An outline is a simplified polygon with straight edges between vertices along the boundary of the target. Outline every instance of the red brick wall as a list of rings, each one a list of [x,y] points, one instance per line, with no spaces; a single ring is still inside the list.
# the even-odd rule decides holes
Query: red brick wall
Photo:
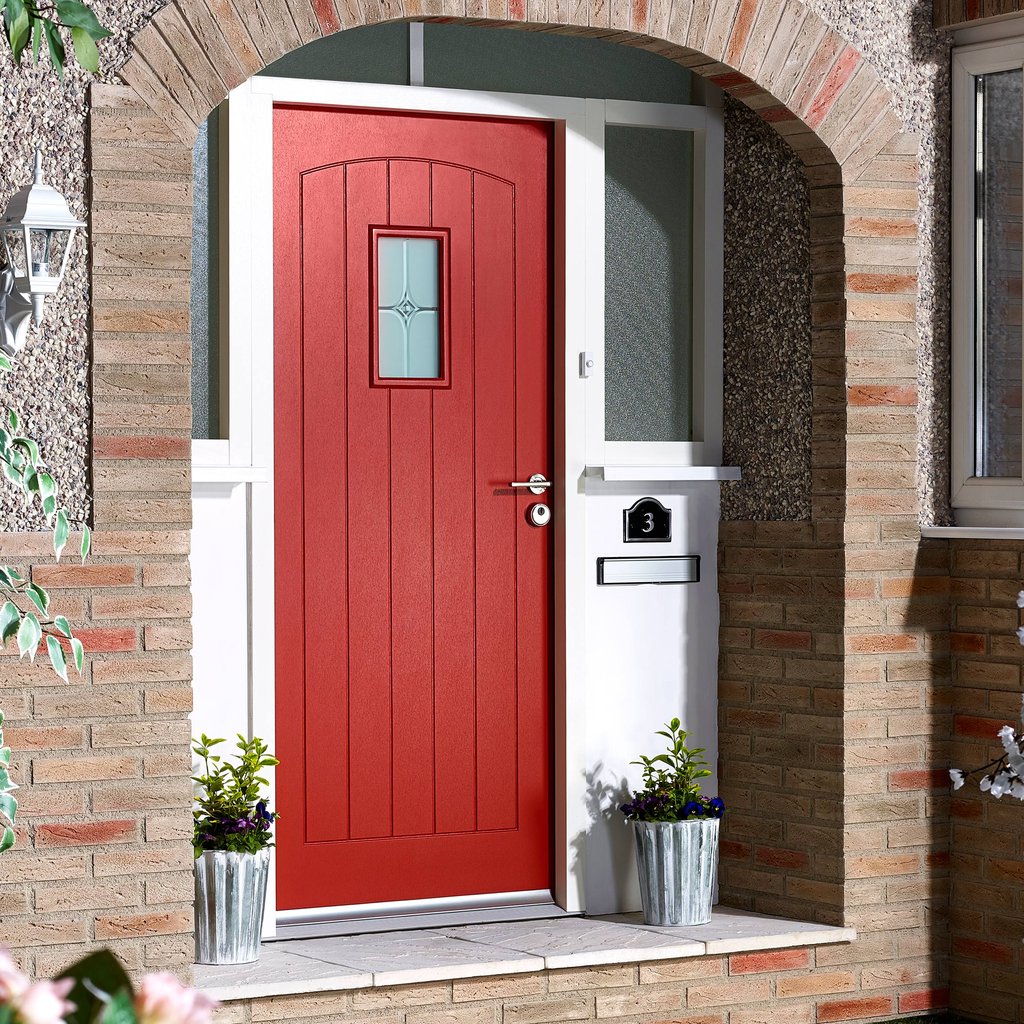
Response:
[[[954,795],[951,812],[953,868],[952,876],[951,955],[952,1008],[968,1016],[1001,1021],[1021,1021],[1024,1010],[1022,890],[1024,886],[1024,809],[1019,801],[1008,796],[998,800],[978,791],[976,778]],[[1020,725],[1023,651],[1014,633],[1021,621],[1015,598],[1024,585],[1024,544],[964,540],[950,544],[951,582],[953,717],[951,764],[963,768],[979,767],[1003,752],[995,733],[1003,724]]]
[[[941,29],[1018,13],[1024,10],[1023,0],[933,0],[934,8],[934,24]]]

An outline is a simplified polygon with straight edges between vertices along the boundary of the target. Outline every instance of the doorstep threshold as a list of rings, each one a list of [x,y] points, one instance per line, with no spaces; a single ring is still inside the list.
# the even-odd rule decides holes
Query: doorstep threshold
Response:
[[[855,929],[789,920],[727,908],[715,908],[710,924],[672,928],[643,925],[641,914],[588,918],[567,916],[548,920],[509,921],[403,931],[277,941],[263,944],[258,963],[233,966],[196,965],[194,983],[212,998],[226,1002],[277,996],[373,988],[614,964],[630,964],[771,949],[847,943],[856,939]]]

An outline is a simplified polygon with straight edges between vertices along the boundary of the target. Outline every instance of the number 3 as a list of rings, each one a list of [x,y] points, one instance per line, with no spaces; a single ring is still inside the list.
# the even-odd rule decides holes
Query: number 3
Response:
[[[643,515],[644,523],[642,528],[643,532],[648,533],[653,531],[654,527],[654,517],[653,512],[648,512]]]

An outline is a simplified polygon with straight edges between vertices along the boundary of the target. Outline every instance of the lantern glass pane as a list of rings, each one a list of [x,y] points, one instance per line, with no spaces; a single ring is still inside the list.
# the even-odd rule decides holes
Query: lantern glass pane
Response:
[[[14,270],[16,276],[21,277],[26,275],[25,248],[23,230],[16,228],[4,230],[3,235],[4,239],[5,255],[9,264]]]
[[[60,273],[71,232],[64,229],[32,228],[30,234],[32,257],[32,276],[37,277],[58,277]]]

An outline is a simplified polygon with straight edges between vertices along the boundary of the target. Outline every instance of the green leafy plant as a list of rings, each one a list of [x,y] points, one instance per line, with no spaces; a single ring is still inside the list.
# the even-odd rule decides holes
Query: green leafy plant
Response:
[[[204,851],[219,851],[255,853],[273,844],[271,827],[276,818],[276,814],[268,810],[266,798],[261,795],[261,788],[269,784],[260,774],[261,770],[278,764],[279,760],[269,754],[265,743],[257,737],[250,739],[238,734],[236,764],[212,752],[212,748],[226,741],[222,738],[211,738],[202,733],[199,740],[193,740],[193,752],[204,761],[204,772],[192,778],[202,791],[197,797],[194,812],[194,848],[197,859]]]
[[[679,718],[673,718],[664,729],[655,733],[669,740],[667,750],[652,757],[642,755],[632,763],[643,767],[644,789],[633,792],[633,799],[621,805],[620,810],[631,820],[654,821],[678,821],[693,818],[721,817],[726,807],[720,798],[707,798],[700,793],[700,780],[711,775],[703,756],[704,748],[686,747],[687,732],[682,729]]]
[[[107,950],[100,950],[73,964],[54,980],[31,981],[0,948],[0,1024],[167,1024],[211,1024],[215,1001],[203,994],[182,984],[175,976],[166,971],[145,975],[134,988],[119,959]]]
[[[50,596],[44,589],[10,566],[0,566],[0,646],[6,647],[8,641],[15,639],[20,657],[28,656],[32,660],[43,642],[53,670],[67,682],[66,644],[76,670],[81,673],[84,660],[84,649],[80,640],[73,635],[69,621],[62,614],[49,618]],[[6,425],[0,427],[0,469],[5,477],[24,494],[29,505],[37,498],[47,519],[53,528],[53,548],[58,561],[71,535],[68,512],[57,504],[57,487],[43,460],[37,442],[21,434],[18,416],[13,410],[7,410]],[[87,526],[82,529],[80,553],[83,563],[90,551],[91,535]]]
[[[0,854],[12,847],[15,841],[14,827],[18,804],[16,798],[12,795],[17,786],[10,777],[10,767],[11,749],[4,745],[3,723],[4,719],[3,711],[0,711]]]
[[[34,63],[38,62],[44,39],[49,58],[59,77],[63,77],[66,55],[63,32],[69,30],[75,59],[87,71],[94,73],[99,70],[99,55],[97,43],[111,34],[98,20],[90,8],[78,0],[56,0],[52,3],[39,3],[35,0],[0,0],[3,17],[4,34],[10,46],[15,63],[20,63],[24,52],[30,45]]]

